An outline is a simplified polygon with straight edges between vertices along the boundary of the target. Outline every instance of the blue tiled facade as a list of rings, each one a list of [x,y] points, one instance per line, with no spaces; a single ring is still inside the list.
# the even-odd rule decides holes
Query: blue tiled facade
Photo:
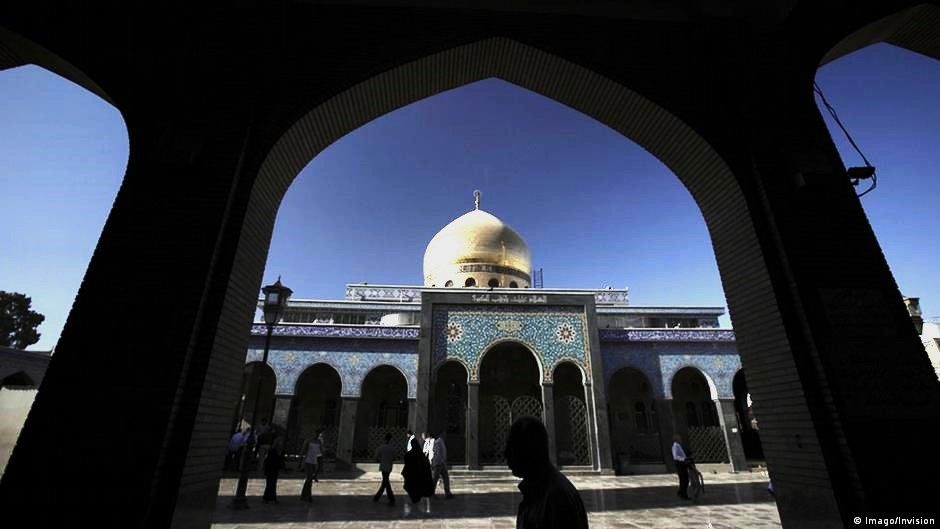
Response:
[[[276,380],[276,394],[293,395],[299,376],[307,367],[322,363],[330,366],[338,373],[342,384],[341,397],[360,397],[362,383],[370,371],[376,367],[386,365],[394,367],[402,373],[408,385],[408,398],[416,398],[418,357],[417,352],[417,341],[400,341],[354,338],[335,340],[296,337],[287,339],[273,338],[267,363],[274,369]],[[263,355],[263,344],[256,338],[248,351],[246,362],[260,361]]]
[[[289,308],[307,319],[295,319],[274,327],[268,361],[275,374],[276,395],[292,396],[305,369],[320,364],[329,366],[339,375],[341,397],[360,398],[368,374],[380,366],[390,366],[400,372],[407,385],[409,427],[427,428],[441,410],[434,402],[437,369],[447,361],[457,361],[466,368],[469,383],[480,383],[481,364],[487,352],[505,341],[523,345],[534,355],[543,383],[552,384],[557,365],[568,362],[580,367],[588,394],[582,403],[590,417],[584,419],[592,445],[592,459],[600,458],[598,447],[612,443],[608,421],[598,421],[600,408],[606,406],[609,382],[618,369],[635,367],[648,381],[653,399],[672,399],[672,381],[679,370],[689,366],[701,372],[708,381],[712,398],[733,399],[733,379],[741,367],[732,330],[709,327],[606,327],[617,321],[685,325],[692,320],[716,321],[722,309],[711,307],[630,307],[626,302],[626,291],[537,290],[427,289],[391,286],[350,285],[345,301],[301,300]],[[246,362],[261,359],[267,327],[262,324],[253,324]],[[338,420],[346,431],[364,426],[350,422],[365,415],[340,412]],[[292,419],[282,411],[282,426],[290,431]],[[376,404],[370,400],[358,402],[374,413]],[[396,427],[404,428],[401,412],[395,412]],[[383,407],[384,421],[392,421]],[[599,459],[593,465],[611,465]],[[487,409],[478,404],[476,413]],[[606,328],[597,328],[601,320]]]
[[[509,340],[521,343],[535,354],[544,381],[550,382],[555,367],[562,361],[574,362],[590,374],[588,324],[582,307],[551,306],[522,307],[514,306],[488,306],[440,305],[435,307],[433,315],[433,355],[434,366],[446,360],[457,360],[468,368],[471,382],[477,382],[482,357],[486,351],[496,344]]]
[[[732,386],[734,376],[741,368],[740,360],[733,342],[725,341],[691,341],[687,342],[659,341],[605,341],[602,337],[601,346],[605,383],[609,383],[612,376],[621,368],[632,367],[642,372],[651,385],[654,397],[672,399],[671,382],[676,373],[684,367],[692,367],[700,370],[714,386],[718,398],[734,398]]]

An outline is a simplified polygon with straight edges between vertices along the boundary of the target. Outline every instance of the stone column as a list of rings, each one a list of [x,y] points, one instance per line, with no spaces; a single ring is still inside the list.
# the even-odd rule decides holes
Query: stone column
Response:
[[[466,432],[466,451],[468,468],[472,470],[480,469],[479,456],[479,391],[480,387],[479,382],[469,382],[467,387],[468,391],[467,408],[466,421],[467,419]]]
[[[740,426],[737,422],[737,418],[734,407],[734,398],[723,398],[714,401],[718,415],[719,421],[724,437],[729,460],[733,472],[749,471],[745,456],[741,436]]]
[[[272,424],[276,426],[281,432],[286,432],[288,427],[288,421],[290,414],[291,405],[293,400],[293,395],[275,395],[275,402],[272,417]]]
[[[543,423],[548,434],[549,456],[552,464],[557,465],[557,446],[555,428],[555,411],[553,387],[553,383],[542,383],[541,388],[543,407]]]
[[[418,432],[418,429],[416,425],[417,417],[417,399],[409,398],[408,401],[408,425],[409,429],[413,432]]]
[[[336,452],[337,464],[350,467],[352,466],[352,459],[353,445],[355,434],[358,401],[358,397],[342,397],[341,402],[340,418]]]
[[[584,384],[584,390],[587,419],[588,436],[590,448],[591,459],[590,463],[595,470],[600,470],[603,468],[610,469],[612,465],[610,461],[609,444],[607,451],[607,465],[603,464],[604,460],[600,451],[601,447],[599,441],[597,433],[597,422],[594,396],[593,385],[589,384]]]
[[[673,413],[673,399],[657,399],[654,401],[656,410],[657,424],[660,437],[662,453],[664,462],[668,471],[675,472],[675,466],[671,454],[672,438],[675,431],[675,425]]]

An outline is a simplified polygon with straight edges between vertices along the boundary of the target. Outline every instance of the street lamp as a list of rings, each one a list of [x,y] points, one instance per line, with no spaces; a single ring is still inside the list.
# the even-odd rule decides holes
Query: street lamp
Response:
[[[286,309],[288,300],[292,294],[292,290],[282,285],[279,277],[275,284],[262,287],[264,321],[267,328],[263,356],[261,364],[266,366],[269,352],[271,338],[275,327]],[[235,496],[231,506],[235,509],[248,509],[246,494],[250,471],[250,467],[248,463],[248,453],[253,450],[257,436],[257,431],[256,427],[261,389],[260,372],[257,382],[250,426],[252,430],[252,435],[248,437],[247,446],[243,447],[240,459],[240,474]],[[244,416],[244,407],[240,415]]]

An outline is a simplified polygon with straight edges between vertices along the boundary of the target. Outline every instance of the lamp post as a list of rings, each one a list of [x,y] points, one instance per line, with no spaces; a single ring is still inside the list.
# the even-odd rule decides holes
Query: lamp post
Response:
[[[274,284],[263,287],[262,291],[264,295],[263,306],[264,321],[267,328],[263,356],[261,364],[265,366],[267,362],[272,334],[285,309],[292,290],[282,285],[279,278]],[[257,432],[256,427],[258,415],[258,407],[261,390],[261,385],[259,377],[252,377],[258,379],[254,398],[250,425],[252,432],[247,441],[247,445],[243,447],[240,459],[240,474],[235,496],[230,507],[237,509],[248,509],[246,494],[250,471],[250,467],[248,463],[248,453],[253,450],[257,439]],[[240,414],[243,420],[244,412],[244,407]]]

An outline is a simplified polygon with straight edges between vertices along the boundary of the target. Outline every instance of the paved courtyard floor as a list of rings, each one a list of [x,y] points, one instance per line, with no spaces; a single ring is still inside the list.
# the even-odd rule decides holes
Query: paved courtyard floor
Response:
[[[262,479],[251,480],[248,492],[249,510],[236,511],[229,508],[236,485],[236,479],[222,479],[213,520],[213,529],[390,528],[434,528],[511,529],[515,527],[515,514],[521,495],[517,489],[518,479],[507,477],[470,478],[452,476],[451,483],[456,498],[446,501],[441,493],[429,502],[422,500],[419,508],[406,512],[401,476],[393,473],[392,485],[396,495],[396,504],[390,507],[384,499],[377,504],[370,500],[380,484],[380,473],[367,473],[353,479],[322,479],[315,486],[313,504],[298,500],[302,481],[300,473],[286,472],[278,484],[278,505],[266,505],[260,502],[264,484]],[[683,501],[675,495],[677,478],[673,475],[608,477],[576,476],[570,478],[582,495],[588,512],[590,527],[595,529],[682,528],[726,529],[733,528],[766,529],[781,527],[775,502],[766,490],[766,473],[755,472],[738,474],[705,474],[705,494],[696,501]]]

